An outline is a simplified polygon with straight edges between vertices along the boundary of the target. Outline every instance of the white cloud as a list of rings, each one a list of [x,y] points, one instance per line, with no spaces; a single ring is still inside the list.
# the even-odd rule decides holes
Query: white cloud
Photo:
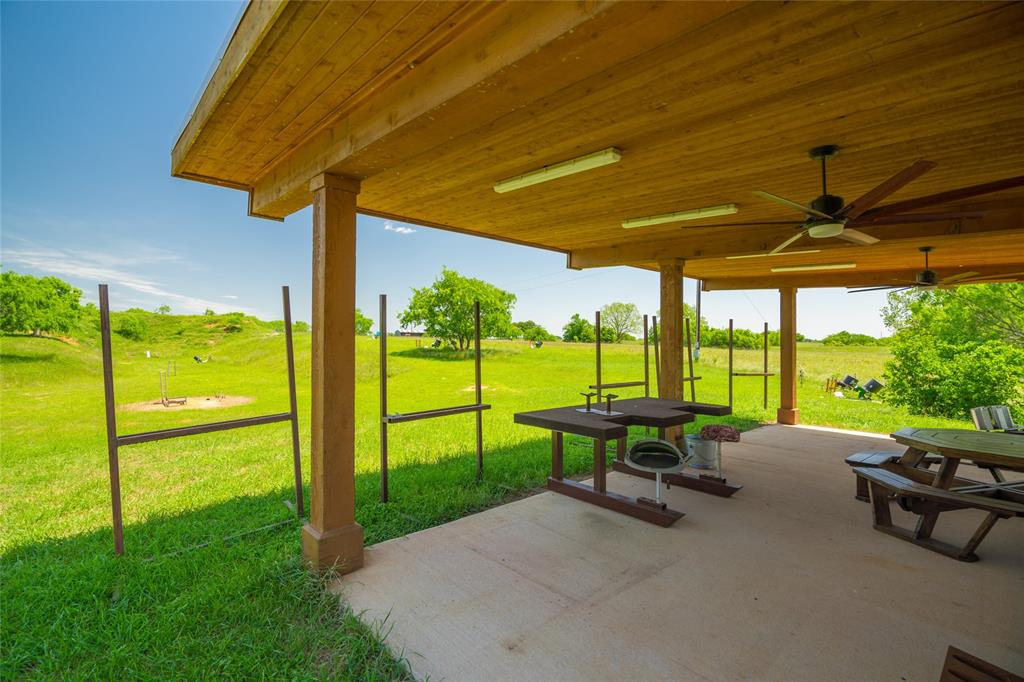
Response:
[[[389,221],[384,223],[384,230],[394,232],[400,234],[411,234],[416,232],[417,230],[408,226],[400,225],[397,226]]]
[[[24,240],[19,240],[27,245],[22,248],[5,248],[3,254],[4,266],[18,265],[37,271],[54,274],[69,278],[110,284],[113,289],[124,288],[153,297],[151,302],[168,303],[179,312],[201,313],[209,308],[222,312],[229,311],[225,304],[169,291],[162,283],[149,277],[130,271],[126,266],[150,266],[164,264],[177,264],[186,262],[182,256],[161,250],[142,248],[137,251],[132,250],[132,257],[123,257],[103,252],[72,251],[36,246]],[[233,307],[242,312],[252,312],[247,309]],[[129,299],[133,302],[139,299]]]
[[[236,295],[223,295],[223,298],[231,300],[236,300],[240,297]]]

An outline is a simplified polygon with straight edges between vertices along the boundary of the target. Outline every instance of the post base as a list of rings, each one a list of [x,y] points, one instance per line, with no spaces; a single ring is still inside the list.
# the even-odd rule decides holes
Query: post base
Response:
[[[307,522],[302,529],[302,550],[304,559],[312,571],[330,569],[340,574],[349,573],[363,567],[363,528],[356,523],[327,531],[320,531]]]
[[[800,412],[798,408],[778,408],[777,413],[777,420],[779,424],[796,425],[800,423]]]

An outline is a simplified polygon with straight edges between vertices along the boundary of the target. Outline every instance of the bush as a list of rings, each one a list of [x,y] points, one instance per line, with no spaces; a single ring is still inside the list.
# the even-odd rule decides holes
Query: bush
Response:
[[[967,419],[971,407],[996,404],[1009,405],[1014,412],[1024,409],[1024,391],[1020,378],[1024,373],[1024,350],[999,341],[957,344],[947,343],[928,337],[902,335],[893,345],[893,358],[886,364],[887,388],[887,401],[905,406],[913,413]]]
[[[822,343],[826,345],[839,346],[862,345],[884,345],[884,340],[865,334],[857,333],[852,333],[844,330],[827,336],[822,339]]]
[[[146,338],[148,331],[148,326],[145,320],[141,316],[131,313],[126,313],[118,316],[114,331],[124,338],[135,341],[141,341]]]

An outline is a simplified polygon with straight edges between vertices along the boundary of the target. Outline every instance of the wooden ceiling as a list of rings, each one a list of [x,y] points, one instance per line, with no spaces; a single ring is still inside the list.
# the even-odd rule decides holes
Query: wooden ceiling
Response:
[[[1024,173],[1024,3],[454,3],[336,2],[251,3],[171,156],[174,175],[248,190],[251,214],[279,219],[309,204],[308,179],[325,170],[362,180],[361,211],[566,252],[572,268],[624,264],[648,267],[667,259],[686,259],[686,273],[719,288],[888,282],[922,269],[918,246],[934,245],[933,268],[1024,272],[1024,187],[1006,190],[956,206],[989,209],[984,220],[865,228],[883,241],[870,246],[805,238],[791,249],[822,249],[816,254],[735,260],[723,256],[761,252],[791,235],[801,216],[751,194],[757,188],[806,203],[820,193],[819,170],[806,154],[811,145],[838,144],[842,149],[829,168],[829,191],[851,200],[917,159],[933,160],[938,166],[893,195],[888,203]],[[504,194],[494,193],[493,182],[608,147],[622,150],[621,163]],[[735,216],[626,230],[621,220],[726,203],[740,206]],[[856,262],[855,271],[771,274],[779,265],[840,262]],[[708,223],[794,220],[793,225],[705,228]]]

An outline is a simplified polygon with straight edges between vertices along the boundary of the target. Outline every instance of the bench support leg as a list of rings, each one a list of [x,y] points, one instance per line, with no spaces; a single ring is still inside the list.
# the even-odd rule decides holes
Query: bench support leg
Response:
[[[978,560],[974,552],[1001,516],[995,513],[990,512],[982,522],[968,542],[964,545],[958,558],[967,561]]]
[[[892,528],[892,524],[891,511],[889,507],[887,490],[882,486],[872,482],[869,487],[870,491],[870,501],[872,505],[872,509],[875,528]],[[858,476],[858,483],[868,483]]]

